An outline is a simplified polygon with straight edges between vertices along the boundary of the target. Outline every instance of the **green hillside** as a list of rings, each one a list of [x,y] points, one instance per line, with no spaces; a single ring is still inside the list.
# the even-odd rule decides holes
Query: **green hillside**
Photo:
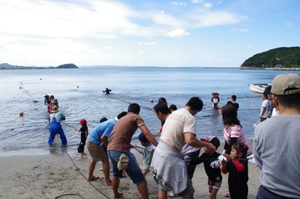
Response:
[[[256,54],[245,61],[244,62],[241,66],[241,67],[262,68],[300,68],[300,47],[280,47],[282,48],[278,48],[272,49],[268,51]]]

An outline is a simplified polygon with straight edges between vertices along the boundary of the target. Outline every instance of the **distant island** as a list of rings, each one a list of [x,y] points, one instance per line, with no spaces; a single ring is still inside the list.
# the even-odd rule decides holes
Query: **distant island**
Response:
[[[66,69],[79,68],[76,65],[71,63],[67,64],[60,65],[56,67],[52,66],[39,67],[33,66],[23,66],[11,65],[7,63],[3,63],[1,64],[0,65],[0,70],[17,69]]]
[[[300,47],[281,47],[279,48],[271,49],[271,50],[264,52],[256,54],[253,56],[249,58],[241,65],[241,69],[254,69],[275,70],[300,70]]]

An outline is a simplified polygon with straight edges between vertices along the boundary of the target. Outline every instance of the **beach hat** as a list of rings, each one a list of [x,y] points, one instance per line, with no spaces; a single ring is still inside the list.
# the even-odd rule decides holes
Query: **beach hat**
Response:
[[[82,120],[79,120],[79,123],[82,125],[86,125],[87,123],[88,122],[84,119],[80,119]]]
[[[54,113],[58,112],[58,110],[57,106],[53,106],[51,110],[52,113]]]
[[[119,158],[119,163],[118,161],[117,168],[120,170],[126,170],[128,166],[129,160],[129,159],[126,155],[125,153],[122,153]]]
[[[219,93],[217,92],[212,92],[212,95],[219,95]]]
[[[300,93],[300,76],[296,74],[280,74],[282,75],[277,75],[273,80],[272,84],[271,93],[277,95],[289,95],[296,94]]]

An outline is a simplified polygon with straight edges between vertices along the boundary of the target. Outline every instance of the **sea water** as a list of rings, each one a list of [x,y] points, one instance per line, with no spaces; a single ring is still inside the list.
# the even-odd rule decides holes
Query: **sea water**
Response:
[[[130,103],[138,103],[141,107],[141,115],[150,131],[155,135],[161,124],[152,109],[160,97],[166,97],[168,105],[174,104],[181,109],[192,96],[199,96],[204,102],[203,110],[196,115],[197,125],[197,138],[215,135],[223,142],[223,126],[219,111],[213,110],[211,104],[211,93],[215,91],[219,93],[220,100],[219,107],[225,105],[232,95],[236,95],[239,104],[238,117],[242,125],[247,138],[252,138],[254,131],[253,125],[258,121],[262,102],[261,95],[248,89],[250,83],[270,83],[277,74],[286,73],[282,71],[252,70],[241,70],[237,68],[213,68],[191,67],[132,67],[102,66],[100,67],[81,67],[77,69],[42,69],[10,70],[0,70],[1,105],[0,110],[1,115],[0,126],[0,151],[2,155],[8,154],[45,153],[53,152],[47,144],[49,122],[46,107],[43,103],[45,94],[52,95],[58,100],[60,109],[66,117],[66,121],[62,125],[68,140],[67,151],[77,151],[77,147],[80,141],[80,134],[73,129],[80,128],[79,120],[83,118],[87,119],[89,132],[97,125],[101,117],[114,118],[122,111],[126,111]],[[131,142],[139,144],[137,137],[141,130],[137,130]],[[112,90],[110,95],[102,94],[106,87]],[[61,146],[60,140],[56,138],[57,147]],[[24,115],[20,116],[21,111]],[[150,102],[151,98],[154,102]]]

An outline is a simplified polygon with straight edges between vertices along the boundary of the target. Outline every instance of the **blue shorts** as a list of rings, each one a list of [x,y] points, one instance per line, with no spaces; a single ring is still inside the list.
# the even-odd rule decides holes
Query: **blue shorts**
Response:
[[[144,176],[140,169],[139,165],[136,160],[135,156],[130,152],[125,152],[125,153],[129,159],[129,161],[128,168],[125,170],[127,174],[133,182],[134,184],[138,184],[144,181]],[[121,152],[113,150],[108,150],[107,153],[110,160],[111,166],[112,164],[113,177],[118,178],[122,178],[122,170],[118,170],[117,166],[119,159],[120,155],[124,152]]]

